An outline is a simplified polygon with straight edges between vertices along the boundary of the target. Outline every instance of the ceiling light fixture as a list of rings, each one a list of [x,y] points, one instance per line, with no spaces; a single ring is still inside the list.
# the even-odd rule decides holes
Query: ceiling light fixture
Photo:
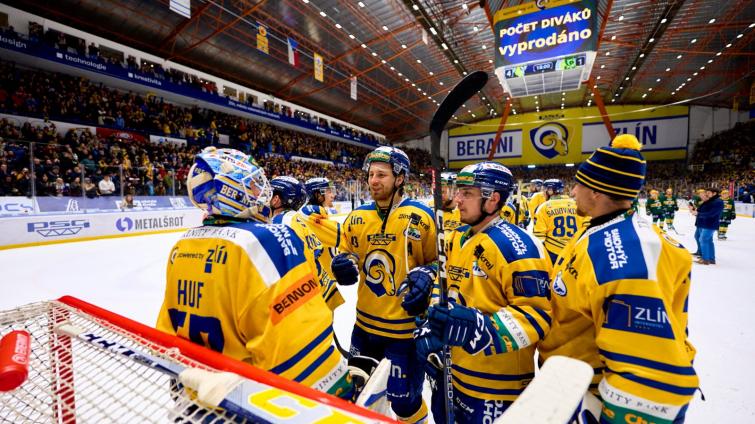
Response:
[[[418,11],[419,9],[418,5],[414,4],[412,6],[415,11]]]
[[[322,17],[326,17],[327,15],[324,11],[320,11],[319,13]]]
[[[361,1],[360,2],[359,0],[358,5],[363,8],[365,7],[365,4]]]
[[[385,25],[383,25],[382,28],[383,30],[387,31],[390,29]]]

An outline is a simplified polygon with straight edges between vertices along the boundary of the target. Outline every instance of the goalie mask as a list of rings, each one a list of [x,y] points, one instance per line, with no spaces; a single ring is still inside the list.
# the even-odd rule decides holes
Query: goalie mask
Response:
[[[190,199],[194,205],[212,215],[251,219],[266,222],[270,219],[271,214],[269,203],[272,197],[272,190],[262,168],[249,156],[235,149],[208,147],[196,156],[195,161],[188,174],[187,181],[187,186]]]

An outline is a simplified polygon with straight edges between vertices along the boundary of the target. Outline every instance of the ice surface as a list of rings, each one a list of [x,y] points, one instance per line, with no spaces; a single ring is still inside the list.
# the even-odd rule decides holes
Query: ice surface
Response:
[[[755,423],[755,334],[750,313],[755,309],[755,220],[739,217],[730,227],[728,241],[715,241],[717,266],[694,265],[689,309],[690,319],[689,331],[691,339],[698,351],[695,364],[707,402],[702,402],[698,393],[689,409],[687,423],[725,422],[730,423]],[[170,249],[181,233],[169,233],[158,235],[142,236],[24,248],[0,251],[1,286],[0,311],[27,303],[55,298],[69,294],[152,326],[162,300],[166,265]],[[355,319],[354,305],[356,293],[355,287],[348,287],[343,290],[347,303],[336,311],[336,333],[344,347],[348,347],[351,328]],[[677,215],[676,226],[683,235],[677,237],[688,249],[695,250],[693,218],[685,210]]]

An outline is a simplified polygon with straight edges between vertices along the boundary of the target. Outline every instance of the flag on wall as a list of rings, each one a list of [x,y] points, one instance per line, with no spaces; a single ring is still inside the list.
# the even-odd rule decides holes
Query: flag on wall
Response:
[[[267,35],[267,28],[262,25],[258,23],[257,44],[257,49],[265,53],[265,54],[269,54],[269,45]]]
[[[321,82],[325,81],[324,80],[323,69],[323,59],[321,55],[316,53],[314,53],[314,75],[315,79]]]
[[[190,0],[169,0],[169,6],[170,10],[186,18],[191,18],[191,13]]]
[[[299,64],[299,56],[297,48],[298,44],[296,41],[289,37],[288,39],[288,63],[297,68]]]
[[[356,75],[351,77],[350,86],[350,95],[351,99],[356,100],[357,100],[357,79]]]

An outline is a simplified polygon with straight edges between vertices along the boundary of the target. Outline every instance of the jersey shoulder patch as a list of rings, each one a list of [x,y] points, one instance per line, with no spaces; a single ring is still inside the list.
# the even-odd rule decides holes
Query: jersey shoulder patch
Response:
[[[235,224],[230,227],[239,230],[238,240],[234,241],[245,249],[247,254],[265,280],[267,285],[274,283],[284,276],[290,270],[306,261],[303,241],[289,226],[277,224],[265,224],[250,222]]]
[[[517,260],[536,258],[541,258],[541,250],[531,235],[517,226],[504,221],[502,221],[483,231],[489,236],[507,262],[511,263]]]
[[[419,201],[411,199],[406,199],[401,203],[400,207],[415,207],[425,212],[430,218],[434,218],[434,212],[432,208],[425,204]]]
[[[625,218],[599,229],[588,236],[587,253],[592,263],[597,282],[600,285],[613,281],[628,279],[649,279],[649,274],[643,251],[643,245],[639,235],[633,224],[632,219]]]
[[[367,203],[360,206],[355,209],[355,211],[372,211],[376,210],[376,205],[374,201]]]

